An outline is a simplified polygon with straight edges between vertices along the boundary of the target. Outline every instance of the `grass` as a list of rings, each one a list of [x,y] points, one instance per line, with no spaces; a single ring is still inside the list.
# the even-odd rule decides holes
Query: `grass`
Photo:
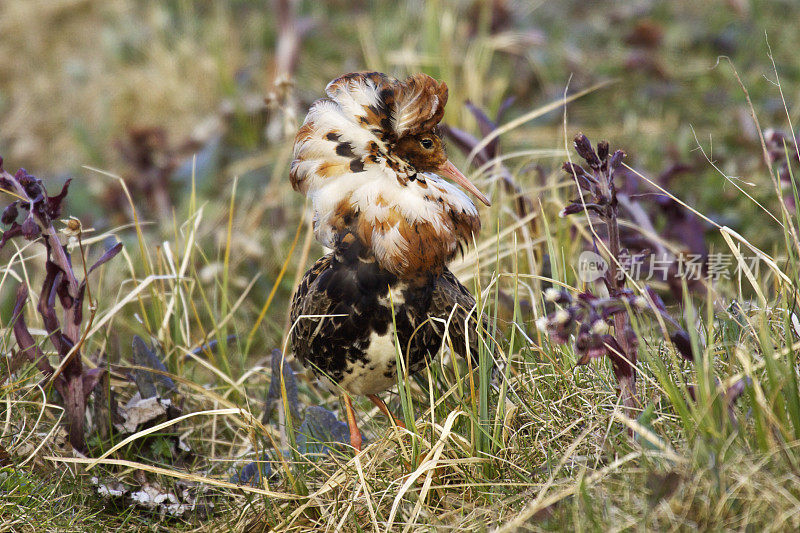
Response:
[[[799,13],[792,3],[757,1],[713,6],[687,1],[643,7],[644,15],[621,6],[509,3],[512,23],[492,34],[488,7],[469,18],[466,3],[302,4],[299,13],[317,24],[301,43],[292,100],[272,109],[256,105],[268,91],[277,29],[268,2],[64,2],[8,2],[0,6],[0,70],[12,74],[0,81],[0,150],[8,170],[20,165],[54,185],[65,172],[75,177],[66,210],[96,230],[83,236],[89,265],[112,235],[126,245],[119,257],[99,270],[90,288],[99,308],[83,349],[85,364],[110,363],[112,388],[122,404],[137,390],[124,376],[131,370],[133,335],[158,342],[187,418],[123,444],[124,435],[89,436],[92,459],[75,458],[64,446],[61,409],[34,369],[27,367],[1,386],[2,447],[10,458],[0,471],[0,519],[7,530],[83,530],[114,526],[140,530],[401,530],[470,528],[478,530],[797,530],[800,417],[797,365],[800,333],[796,314],[799,212],[784,210],[761,152],[758,129],[789,129],[797,120],[799,69],[788,20]],[[492,164],[470,174],[493,199],[475,246],[452,266],[504,334],[479,354],[482,364],[472,375],[464,364],[443,357],[384,397],[410,430],[393,429],[368,401],[356,401],[363,429],[373,442],[362,455],[334,454],[319,462],[297,453],[278,457],[275,476],[257,487],[227,485],[232,471],[292,439],[273,421],[261,422],[272,349],[284,346],[289,298],[302,273],[323,252],[313,239],[300,195],[292,192],[287,179],[292,142],[281,134],[336,75],[368,66],[400,75],[421,70],[447,81],[451,91],[445,121],[477,136],[478,122],[463,104],[470,100],[493,115],[509,94],[517,99],[500,123],[537,114],[500,135],[503,163],[535,207],[528,219],[519,219],[514,198],[505,193]],[[705,241],[713,252],[763,254],[757,270],[707,285],[681,299],[656,282],[672,316],[689,332],[696,356],[694,365],[677,353],[658,321],[643,311],[630,315],[639,344],[638,409],[632,416],[620,403],[613,373],[605,361],[579,367],[573,346],[555,344],[535,328],[535,320],[553,310],[542,294],[550,285],[585,291],[576,274],[577,258],[592,234],[585,217],[560,218],[557,213],[575,197],[572,179],[557,170],[572,152],[568,140],[579,131],[625,150],[638,182],[654,181],[706,218]],[[176,178],[168,186],[174,209],[159,213],[117,147],[133,126],[162,126],[169,140],[157,153],[181,152]],[[199,484],[215,511],[172,518],[98,496],[92,476],[104,484],[116,479],[131,487],[153,486],[168,491]],[[8,322],[18,281],[42,279],[40,250],[7,246],[0,257],[0,354],[16,347]],[[301,402],[341,412],[336,397],[318,391],[304,374],[299,385]],[[625,43],[644,16],[663,32],[659,45],[649,48]],[[689,176],[662,183],[657,177],[676,161],[691,165]],[[177,149],[191,135],[203,141],[195,159]],[[570,94],[604,83],[564,108],[558,105],[568,84]],[[724,390],[746,377],[742,398],[729,405]],[[490,387],[489,358],[497,359],[505,379]],[[654,215],[655,232],[666,234],[671,220]],[[193,451],[179,454],[171,444],[178,434]],[[108,198],[121,198],[124,209],[111,209]],[[462,170],[467,158],[450,149]],[[31,305],[27,322],[40,328]]]

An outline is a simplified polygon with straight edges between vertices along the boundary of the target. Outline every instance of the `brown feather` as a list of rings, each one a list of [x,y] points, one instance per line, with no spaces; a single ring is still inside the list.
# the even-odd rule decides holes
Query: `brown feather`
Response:
[[[394,93],[395,109],[405,107],[411,100],[415,104],[408,110],[408,116],[402,117],[403,121],[408,124],[404,130],[396,133],[400,135],[413,135],[430,130],[442,120],[444,113],[444,109],[448,99],[448,88],[445,82],[439,82],[427,75],[421,73],[410,77],[395,87]],[[400,117],[395,117],[395,120],[400,120]]]

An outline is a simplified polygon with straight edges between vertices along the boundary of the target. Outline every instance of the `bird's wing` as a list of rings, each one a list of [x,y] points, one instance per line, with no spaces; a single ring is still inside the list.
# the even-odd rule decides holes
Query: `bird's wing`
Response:
[[[290,318],[292,330],[291,336],[293,350],[301,362],[305,363],[313,339],[318,333],[319,320],[308,320],[300,319],[301,316],[314,315],[329,315],[334,314],[336,304],[330,298],[325,290],[319,290],[315,282],[321,274],[329,268],[333,259],[333,254],[328,254],[320,259],[306,272],[293,297],[290,310]]]
[[[476,316],[478,312],[475,299],[465,286],[460,283],[456,277],[449,269],[445,268],[441,276],[439,276],[434,287],[430,311],[431,316],[447,320],[452,315],[448,329],[453,348],[459,354],[466,357],[468,344],[470,358],[477,363],[478,357],[479,338],[477,332],[479,326],[488,332],[488,318],[484,315],[480,314],[480,326]]]

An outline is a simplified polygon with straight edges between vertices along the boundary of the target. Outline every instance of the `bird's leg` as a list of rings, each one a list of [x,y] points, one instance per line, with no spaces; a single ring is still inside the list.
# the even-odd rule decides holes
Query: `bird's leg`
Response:
[[[357,452],[361,452],[362,442],[362,438],[360,430],[358,429],[354,410],[350,396],[346,392],[343,396],[344,400],[347,422],[350,433],[350,441],[351,445]]]
[[[401,428],[406,429],[405,424],[391,413],[383,400],[376,395],[372,394],[367,396],[378,408],[386,417],[393,421],[396,426]],[[415,470],[411,463],[401,457],[401,459],[407,470],[410,473]]]
[[[376,405],[381,412],[388,418],[393,421],[399,427],[404,429],[406,428],[405,424],[391,413],[385,403],[377,395],[371,394],[373,395],[367,395],[371,402]]]

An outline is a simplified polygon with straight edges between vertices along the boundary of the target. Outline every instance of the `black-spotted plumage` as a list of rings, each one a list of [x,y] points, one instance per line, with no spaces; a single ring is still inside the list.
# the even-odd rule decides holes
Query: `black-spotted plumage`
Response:
[[[348,393],[359,395],[377,394],[391,387],[396,381],[396,343],[411,374],[419,370],[431,356],[435,356],[441,347],[446,320],[450,341],[455,351],[465,356],[465,323],[468,316],[469,350],[473,358],[478,356],[478,339],[473,297],[447,268],[440,274],[418,280],[413,286],[377,266],[376,262],[358,257],[350,258],[331,253],[318,260],[305,275],[293,299],[290,315],[293,326],[291,341],[294,354],[319,377],[327,379]]]
[[[314,102],[296,136],[290,175],[293,188],[311,200],[315,238],[334,252],[320,259],[306,274],[293,299],[291,311],[291,342],[293,353],[319,376],[326,377],[344,392],[344,403],[353,447],[360,450],[361,442],[350,395],[366,395],[389,417],[391,413],[377,395],[396,383],[399,352],[404,368],[413,373],[441,349],[444,333],[449,330],[450,344],[459,354],[477,357],[479,321],[475,319],[475,300],[446,267],[462,246],[473,241],[480,228],[479,210],[458,184],[489,206],[489,200],[448,160],[436,126],[443,117],[448,95],[447,85],[421,73],[401,81],[377,72],[350,73],[332,81],[326,88],[326,97]]]

